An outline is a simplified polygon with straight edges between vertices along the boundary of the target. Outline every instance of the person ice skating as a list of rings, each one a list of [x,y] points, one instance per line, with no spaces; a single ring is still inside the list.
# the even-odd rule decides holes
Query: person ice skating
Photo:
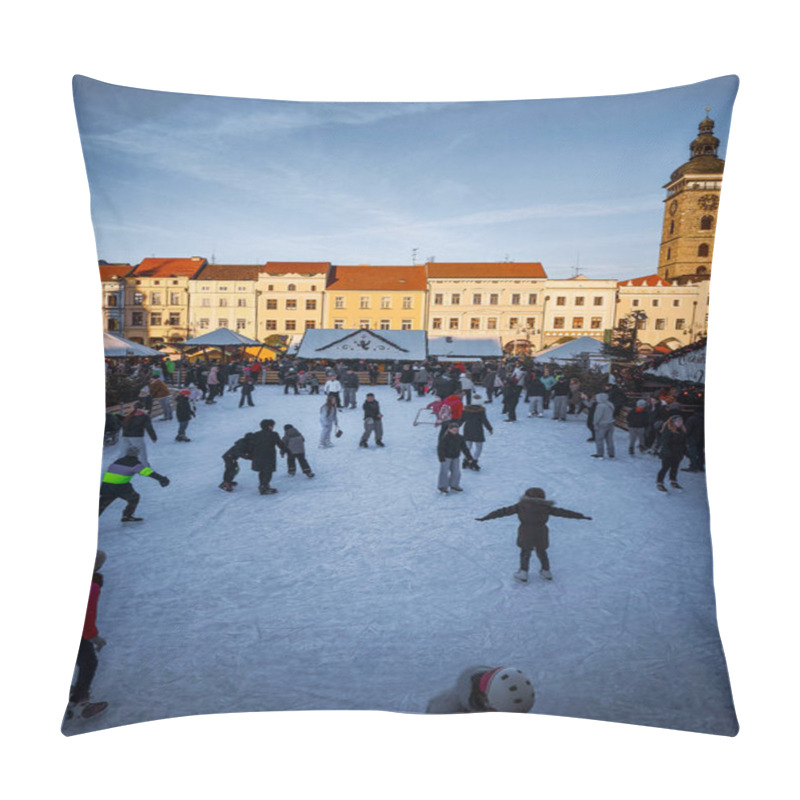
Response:
[[[359,443],[359,447],[368,448],[368,441],[371,435],[374,434],[376,446],[384,447],[383,438],[383,433],[382,414],[380,410],[380,406],[373,393],[368,393],[362,407],[364,414],[364,431]]]
[[[315,477],[311,469],[305,455],[305,449],[304,438],[300,432],[290,424],[285,424],[284,429],[283,443],[286,453],[288,474],[292,476],[296,474],[296,464],[299,463],[302,470],[305,475],[310,478]]]
[[[212,404],[217,403],[215,399],[220,393],[219,367],[215,365],[210,368],[208,373],[207,382],[209,393],[205,400],[205,404]]]
[[[271,419],[261,420],[260,430],[251,435],[250,444],[252,451],[251,469],[259,473],[259,491],[261,495],[275,494],[278,490],[269,485],[277,466],[276,450],[280,450],[281,456],[285,455],[286,449],[280,437],[274,430],[275,421]]]
[[[399,393],[398,401],[404,400],[411,401],[412,397],[412,393],[414,374],[409,364],[404,364],[400,372],[399,383],[400,392]]]
[[[647,401],[643,399],[638,399],[635,407],[629,410],[626,420],[628,426],[629,442],[629,446],[628,451],[629,455],[634,455],[637,445],[640,452],[645,452],[645,435],[648,422]]]
[[[687,452],[688,457],[690,461],[690,466],[684,469],[684,471],[693,472],[705,472],[705,449],[704,426],[704,409],[700,406],[689,418],[685,423]]]
[[[253,377],[249,375],[244,380],[241,386],[241,392],[239,405],[240,409],[246,402],[249,407],[253,407],[254,405],[252,398],[255,383]]]
[[[334,394],[329,394],[320,409],[320,414],[321,434],[319,447],[333,447],[331,440],[331,436],[334,428],[338,428],[338,418],[337,399]]]
[[[486,409],[481,404],[469,404],[464,407],[462,417],[463,426],[462,430],[463,436],[472,455],[471,463],[465,459],[462,466],[476,471],[480,470],[479,461],[485,440],[484,428],[492,435],[493,429],[486,415]]]
[[[319,395],[320,382],[318,378],[315,373],[311,372],[308,376],[307,381],[309,388],[309,394],[314,395]]]
[[[356,409],[356,404],[357,392],[360,384],[358,375],[352,368],[348,368],[345,372],[341,382],[342,383],[344,396],[343,403],[344,407],[350,409]]]
[[[476,520],[483,521],[509,516],[516,514],[520,521],[517,538],[517,545],[520,549],[520,567],[513,577],[520,582],[527,582],[531,555],[535,551],[540,564],[540,575],[547,580],[551,580],[550,564],[547,552],[549,545],[549,531],[547,523],[550,516],[589,520],[593,519],[580,513],[555,506],[552,500],[547,500],[543,489],[536,487],[527,489],[516,505],[499,508]]]
[[[503,402],[502,413],[507,415],[505,422],[517,422],[516,410],[522,391],[522,387],[513,376],[506,378],[503,388]]]
[[[437,446],[437,453],[440,464],[438,483],[438,488],[441,493],[446,494],[450,491],[457,492],[463,491],[460,485],[461,471],[460,458],[463,453],[465,461],[468,465],[472,465],[473,459],[464,439],[459,432],[459,423],[451,421],[446,426],[445,433],[439,440]]]
[[[547,391],[542,379],[532,373],[527,382],[526,388],[530,401],[530,407],[529,416],[534,417],[543,417],[543,402]]]
[[[342,409],[342,403],[341,396],[342,388],[341,383],[335,375],[331,375],[324,385],[323,390],[324,394],[328,397],[333,397],[335,400],[336,409]]]
[[[669,471],[670,484],[673,489],[682,489],[677,480],[677,474],[680,464],[686,453],[686,434],[683,419],[680,415],[676,414],[671,416],[665,421],[661,430],[659,449],[661,460],[661,467],[657,476],[657,487],[659,491],[665,492],[664,479]]]
[[[558,375],[552,388],[551,393],[553,401],[553,408],[552,419],[558,421],[566,421],[568,399],[569,395],[569,385],[563,375]]]
[[[613,437],[615,424],[614,415],[614,407],[605,393],[598,393],[595,398],[593,421],[594,434],[596,447],[596,453],[591,456],[597,458],[603,458],[607,448],[608,458],[615,458],[614,441]]]
[[[166,421],[171,420],[173,416],[172,407],[172,392],[164,381],[159,378],[153,377],[150,381],[149,387],[150,395],[153,400],[158,402],[162,410],[162,419]]]
[[[186,436],[186,430],[191,419],[195,417],[195,412],[190,397],[191,393],[189,389],[183,389],[178,394],[175,412],[179,425],[176,441],[187,442],[191,441]]]
[[[157,439],[149,414],[144,406],[137,401],[130,413],[123,419],[122,426],[121,449],[124,455],[129,448],[133,447],[137,449],[140,460],[145,464],[149,465],[144,433],[155,443]]]
[[[98,605],[104,578],[100,571],[107,555],[102,551],[97,550],[82,634],[76,661],[77,679],[71,689],[65,717],[65,721],[75,718],[89,719],[104,711],[108,705],[107,701],[90,702],[90,690],[98,665],[97,653],[105,646],[106,642],[99,634],[96,623]]]
[[[299,392],[297,371],[293,368],[290,367],[284,378],[284,395],[288,394],[290,389],[291,389],[296,396]]]
[[[238,463],[239,458],[248,460],[252,459],[252,453],[251,438],[253,434],[247,434],[238,440],[222,456],[225,465],[222,482],[218,487],[226,491],[231,492],[236,484],[235,477],[240,470]]]
[[[442,714],[492,712],[505,712],[528,713],[535,704],[535,690],[530,680],[524,672],[516,668],[480,666],[471,666],[461,672],[454,687],[434,697],[427,703],[426,714]]]
[[[128,447],[125,455],[119,458],[108,466],[102,478],[99,501],[99,516],[117,497],[126,500],[126,505],[122,513],[122,522],[141,521],[141,517],[133,516],[140,500],[140,496],[133,488],[131,481],[136,474],[152,478],[158,481],[162,487],[168,486],[170,482],[168,478],[157,473],[147,464],[141,460],[138,447],[134,445]]]

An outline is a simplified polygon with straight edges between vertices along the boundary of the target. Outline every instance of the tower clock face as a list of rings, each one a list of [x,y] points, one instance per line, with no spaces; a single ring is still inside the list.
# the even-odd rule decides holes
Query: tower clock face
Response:
[[[670,204],[668,209],[671,216],[675,214],[678,207],[678,205],[677,200],[673,200]]]
[[[719,199],[717,195],[709,194],[700,197],[699,202],[700,206],[704,209],[709,210],[713,210],[717,208],[719,203]]]

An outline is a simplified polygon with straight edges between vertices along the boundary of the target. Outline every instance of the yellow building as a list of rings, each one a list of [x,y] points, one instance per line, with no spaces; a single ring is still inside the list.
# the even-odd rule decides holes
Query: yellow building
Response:
[[[323,321],[323,327],[336,329],[419,330],[424,328],[426,312],[426,275],[425,266],[332,266],[327,283]]]
[[[428,312],[425,327],[430,335],[450,335],[466,338],[498,337],[504,348],[516,348],[523,351],[534,349],[542,325],[543,291],[547,275],[539,262],[517,263],[511,262],[489,263],[446,263],[430,262],[426,265],[428,282]]]
[[[605,336],[605,331],[613,328],[615,324],[617,281],[589,279],[582,275],[567,279],[548,279],[544,285],[543,324],[539,339],[540,349],[568,339],[589,336],[602,340]]]
[[[706,335],[708,318],[709,284],[707,280],[680,285],[676,282],[667,281],[657,275],[623,281],[618,284],[618,298],[616,316],[616,323],[632,314],[636,313],[637,340],[640,346],[640,351],[671,350],[687,345]]]
[[[325,286],[330,266],[329,262],[268,262],[259,268],[258,278],[255,285],[256,331],[253,337],[261,341],[275,335],[285,336],[290,340],[301,335],[307,329],[322,327]]]
[[[707,117],[699,124],[698,136],[690,144],[691,159],[674,171],[665,187],[667,191],[657,274],[663,279],[687,281],[706,279],[710,276],[717,216],[725,161],[717,156],[720,140],[713,135],[714,122]]]
[[[189,336],[189,282],[208,262],[202,257],[184,258],[146,258],[126,277],[125,338],[150,346],[185,341]]]
[[[103,330],[124,335],[125,321],[124,315],[125,305],[125,278],[133,269],[130,264],[111,264],[101,261],[99,267],[101,282],[103,318]]]
[[[256,325],[256,287],[260,265],[233,265],[207,264],[188,282],[189,302],[189,334],[193,337],[221,328],[226,328],[255,339]]]

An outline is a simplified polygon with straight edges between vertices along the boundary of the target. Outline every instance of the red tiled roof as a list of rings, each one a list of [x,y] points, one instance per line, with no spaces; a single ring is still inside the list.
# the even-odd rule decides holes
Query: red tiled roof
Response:
[[[427,266],[428,278],[548,278],[540,262],[517,263],[513,262],[483,263],[451,263],[429,262]]]
[[[199,257],[191,257],[189,258],[145,258],[134,270],[132,275],[139,277],[192,277],[207,263],[206,259]]]
[[[118,278],[124,277],[130,273],[132,269],[131,264],[101,264],[99,267],[101,281],[109,281]]]
[[[268,262],[259,269],[264,273],[277,275],[282,274],[326,274],[330,267],[330,262]]]
[[[424,291],[427,286],[425,265],[411,266],[373,266],[369,265],[353,266],[337,266],[332,268],[327,288],[339,291]]]
[[[195,280],[257,280],[261,267],[260,265],[236,265],[208,264],[195,276]]]
[[[618,286],[668,286],[672,285],[671,282],[662,278],[659,275],[655,274],[638,278],[630,279],[618,282]]]

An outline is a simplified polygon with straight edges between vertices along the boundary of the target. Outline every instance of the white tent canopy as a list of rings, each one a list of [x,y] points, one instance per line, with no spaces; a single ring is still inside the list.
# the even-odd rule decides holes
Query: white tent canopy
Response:
[[[608,358],[604,353],[604,343],[588,336],[583,336],[547,349],[536,354],[533,359],[541,364],[550,362],[561,364],[571,362],[584,357],[588,357],[590,364],[605,368],[609,366],[610,362]]]
[[[258,346],[263,343],[223,327],[213,331],[206,333],[183,342],[181,346],[229,347],[243,347]]]
[[[149,357],[162,355],[159,351],[146,346],[126,339],[116,334],[104,332],[104,356],[108,358],[141,357]]]
[[[684,353],[679,352],[669,357],[657,367],[653,369],[643,368],[646,374],[684,382],[703,384],[705,380],[706,346],[701,347]]]
[[[368,329],[308,329],[297,351],[297,357],[308,359],[343,360],[352,359],[402,361],[420,361],[425,359],[427,352],[425,331],[376,331]]]
[[[499,338],[478,338],[443,336],[428,338],[428,355],[436,357],[440,360],[473,360],[503,357],[503,352]]]

